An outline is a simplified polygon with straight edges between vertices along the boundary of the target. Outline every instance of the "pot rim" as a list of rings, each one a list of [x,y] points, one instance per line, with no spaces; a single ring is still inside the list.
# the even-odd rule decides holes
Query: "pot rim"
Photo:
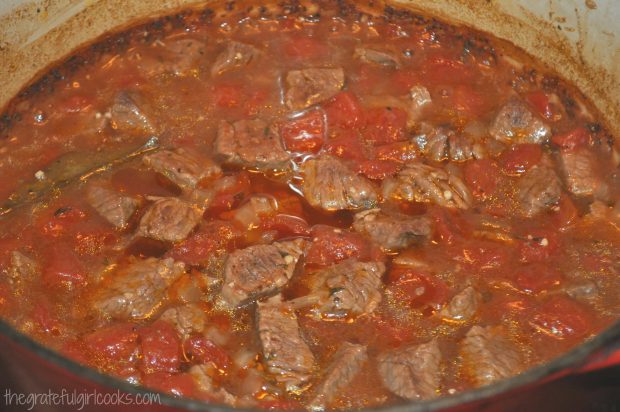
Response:
[[[589,358],[620,348],[620,319],[603,331],[559,357],[549,362],[533,367],[518,375],[485,386],[451,395],[446,395],[435,399],[362,409],[368,412],[438,411],[443,409],[489,399],[496,395],[509,394],[541,381],[551,381],[584,365]],[[79,363],[38,342],[16,329],[4,320],[0,318],[0,334],[46,361],[76,376],[103,386],[109,389],[120,390],[127,393],[145,395],[155,393],[159,394],[161,404],[190,411],[239,412],[256,410],[248,408],[238,408],[222,404],[208,403],[188,398],[175,397],[165,393],[132,384]]]

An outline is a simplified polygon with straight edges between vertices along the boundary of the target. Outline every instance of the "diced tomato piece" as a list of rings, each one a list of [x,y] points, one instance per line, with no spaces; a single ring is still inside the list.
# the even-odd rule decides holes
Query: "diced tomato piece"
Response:
[[[56,209],[51,215],[46,213],[41,218],[42,233],[52,237],[58,237],[67,234],[73,226],[87,218],[87,214],[77,207],[67,206]]]
[[[364,115],[360,104],[357,98],[353,93],[344,91],[346,92],[341,92],[329,101],[324,107],[330,128],[348,128],[361,127],[364,122]]]
[[[375,147],[375,158],[383,160],[390,160],[398,162],[407,162],[418,157],[418,149],[413,143],[407,142],[395,142],[392,143]]]
[[[42,332],[51,334],[56,336],[60,335],[61,322],[53,312],[54,308],[50,301],[46,298],[39,298],[34,304],[30,317],[38,328],[36,332]]]
[[[562,274],[557,270],[545,264],[539,263],[535,263],[526,265],[517,269],[514,277],[514,281],[517,287],[522,291],[536,294],[553,289],[560,285],[563,278]]]
[[[451,98],[454,108],[465,115],[471,117],[477,117],[482,115],[485,111],[487,104],[482,94],[478,93],[470,85],[457,85],[454,89]]]
[[[588,313],[585,308],[575,301],[565,296],[558,295],[552,297],[537,309],[530,319],[530,324],[540,332],[557,339],[562,339],[570,337],[577,337],[586,335],[590,330],[591,317]]]
[[[310,227],[305,220],[296,216],[283,214],[277,214],[277,215],[264,218],[261,224],[262,229],[267,230],[276,230],[278,233],[278,238],[281,238],[293,236],[308,236],[310,232]]]
[[[551,138],[552,143],[561,148],[565,150],[572,150],[576,148],[585,146],[589,144],[591,137],[590,132],[586,128],[582,127],[577,127],[577,128],[567,133],[555,135]]]
[[[493,160],[487,159],[476,159],[467,162],[464,167],[464,177],[465,181],[475,196],[484,198],[492,194],[495,190],[498,181],[500,177],[499,168]]]
[[[86,271],[83,265],[74,252],[72,248],[65,243],[57,242],[44,249],[44,260],[45,264],[42,273],[42,280],[49,286],[59,286],[64,285],[73,286],[83,284],[86,280]]]
[[[471,231],[467,222],[459,212],[437,207],[429,208],[429,216],[435,221],[435,231],[434,236],[435,240],[451,244],[458,238]]]
[[[474,74],[472,68],[468,67],[461,61],[451,57],[440,55],[429,57],[425,69],[425,75],[424,80],[432,84],[445,84],[466,83],[473,80]]]
[[[128,359],[138,351],[138,334],[136,325],[128,323],[120,323],[111,325],[97,330],[83,337],[83,342],[87,349],[95,356],[101,356],[110,361],[114,362]]]
[[[143,327],[138,330],[143,357],[142,355],[140,367],[143,371],[148,373],[157,372],[174,372],[178,370],[181,360],[181,342],[174,327],[167,322],[158,320],[149,325]]]
[[[405,135],[405,130],[407,119],[407,114],[402,110],[398,108],[386,107],[371,108],[366,111],[366,128],[363,133],[365,140],[375,145],[397,142],[403,140]]]
[[[213,362],[219,369],[227,369],[231,364],[231,360],[226,351],[202,335],[195,334],[189,337],[183,342],[183,351],[187,359],[201,363]]]
[[[508,249],[506,245],[500,244],[496,242],[485,240],[469,240],[461,250],[453,259],[478,270],[486,270],[499,268],[504,266],[510,259],[512,250]]]
[[[395,72],[390,78],[395,90],[401,92],[404,90],[410,90],[414,85],[418,85],[423,77],[419,72],[415,71],[401,69]]]
[[[402,167],[402,163],[397,162],[392,160],[378,160],[366,160],[359,163],[358,168],[359,172],[363,174],[367,177],[374,180],[382,180],[389,176],[395,175]]]
[[[238,85],[228,84],[217,84],[212,87],[210,98],[212,102],[216,107],[223,108],[232,108],[239,107],[245,100],[245,94],[242,87]]]
[[[305,36],[295,36],[288,40],[284,45],[283,50],[286,55],[293,58],[297,58],[305,60],[319,58],[326,55],[328,53],[328,49],[324,42],[314,38]]]
[[[311,233],[313,240],[306,257],[306,263],[314,265],[326,266],[350,258],[354,257],[361,260],[367,260],[371,257],[372,251],[369,242],[360,235],[346,230],[338,229],[323,225],[317,225],[312,228]]]
[[[280,190],[282,189],[274,190],[267,192],[271,195],[277,200],[277,209],[280,214],[285,214],[299,217],[303,219],[304,213],[304,208],[301,200],[299,195],[293,193],[289,190]]]
[[[574,203],[568,195],[565,194],[561,196],[558,207],[558,211],[553,215],[554,223],[560,228],[564,228],[574,223],[578,217],[578,210]]]
[[[404,302],[411,307],[416,308],[421,308],[428,306],[435,308],[445,302],[447,297],[447,286],[439,279],[413,270],[407,269],[396,268],[391,270],[388,275],[389,283],[388,288],[398,299],[398,301]]]
[[[549,119],[553,118],[553,114],[552,109],[550,104],[550,100],[546,93],[541,90],[536,90],[538,91],[531,92],[526,95],[526,99],[537,111],[540,115],[544,117]]]
[[[208,212],[210,216],[216,216],[225,211],[230,210],[238,206],[246,196],[250,193],[252,183],[249,175],[250,174],[244,171],[239,173],[232,178],[228,178],[230,184],[222,188],[218,191],[209,205]]]
[[[148,373],[143,376],[142,383],[146,387],[177,396],[192,397],[195,395],[196,388],[194,380],[190,374],[186,373],[171,374],[166,372],[156,371],[157,372]]]
[[[499,162],[504,173],[511,175],[519,175],[524,173],[532,167],[540,163],[543,154],[541,146],[538,144],[519,144],[502,153],[499,158]]]
[[[520,260],[527,263],[534,262],[545,262],[559,250],[559,241],[558,234],[550,230],[540,229],[532,229],[525,235],[519,245],[519,252]]]
[[[354,129],[349,131],[338,131],[335,137],[330,139],[325,145],[325,151],[333,155],[344,159],[359,160],[366,158],[366,151],[364,146]]]
[[[191,265],[197,265],[205,263],[212,255],[218,251],[229,251],[234,247],[235,243],[242,235],[240,231],[230,222],[214,221],[201,225],[198,231],[183,241],[177,244],[168,252],[168,256]]]
[[[86,112],[92,109],[94,105],[94,97],[81,94],[75,94],[61,101],[59,105],[60,109],[68,113],[75,113]]]
[[[280,133],[287,151],[310,153],[315,153],[319,151],[323,145],[325,132],[324,117],[323,112],[319,110],[315,110],[303,116],[289,121],[280,127]]]

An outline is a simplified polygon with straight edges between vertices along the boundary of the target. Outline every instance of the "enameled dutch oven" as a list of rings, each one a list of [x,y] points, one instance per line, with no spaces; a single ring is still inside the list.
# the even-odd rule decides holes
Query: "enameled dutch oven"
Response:
[[[620,137],[620,1],[609,0],[398,0],[399,5],[436,15],[451,22],[469,25],[514,43],[578,86],[597,106],[614,134]],[[204,7],[209,1],[181,0],[1,0],[0,5],[0,108],[47,67],[77,48],[109,31],[119,30],[135,21],[172,13],[183,7]],[[482,388],[431,401],[381,408],[389,412],[440,410],[460,411],[481,410],[580,410],[613,411],[620,409],[620,321],[607,330],[561,357],[517,376]],[[66,394],[54,404],[50,398],[37,404],[34,411],[78,410],[78,394],[109,394],[108,405],[85,404],[82,410],[129,411],[166,411],[179,410],[240,411],[229,407],[206,404],[160,394],[159,403],[138,406],[135,395],[144,395],[150,392],[80,365],[42,346],[0,321],[0,410],[27,410],[28,404],[16,405],[15,397],[9,400],[10,394]]]

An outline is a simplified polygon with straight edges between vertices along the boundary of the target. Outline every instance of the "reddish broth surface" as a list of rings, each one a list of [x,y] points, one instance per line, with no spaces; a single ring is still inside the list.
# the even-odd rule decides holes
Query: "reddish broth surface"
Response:
[[[584,96],[507,44],[465,28],[455,27],[389,7],[358,12],[352,4],[320,2],[320,12],[292,6],[282,9],[253,6],[247,16],[242,6],[184,13],[147,24],[101,41],[50,72],[13,101],[0,122],[0,196],[3,206],[0,224],[0,314],[18,329],[67,356],[128,381],[178,395],[242,406],[290,409],[311,405],[342,342],[364,345],[368,359],[321,407],[353,408],[402,402],[403,395],[392,389],[378,370],[385,352],[436,341],[441,357],[430,391],[403,397],[415,400],[448,395],[488,383],[465,348],[465,337],[474,325],[496,327],[519,360],[510,375],[551,360],[603,330],[620,315],[620,230],[618,154],[608,133]],[[309,294],[313,272],[350,259],[387,265],[379,286],[380,303],[360,314],[330,317],[304,305],[295,311],[301,336],[314,357],[310,377],[292,391],[272,371],[257,332],[256,301],[266,301],[262,295],[233,310],[220,303],[223,273],[229,254],[251,246],[302,237],[309,240],[290,280],[277,290],[286,302]],[[426,216],[432,233],[400,250],[389,250],[352,226],[357,210],[322,211],[305,200],[303,162],[329,155],[341,160],[350,173],[365,177],[380,195],[372,205],[405,219]],[[137,148],[155,135],[162,149],[180,148],[221,165],[222,171],[200,179],[195,187],[209,193],[207,202],[192,206],[203,214],[190,233],[172,241],[144,235],[139,223],[156,197],[191,197],[182,186],[142,162],[142,154],[80,179],[75,179]],[[117,274],[137,260],[151,257],[185,263],[184,273],[166,286],[146,313],[134,316],[103,315],[93,304],[104,290],[118,286]],[[276,172],[247,165],[230,165],[212,153],[221,119],[231,122],[257,118],[274,127],[291,162]],[[340,91],[300,111],[285,105],[287,71],[312,68],[342,68],[346,79]],[[464,207],[451,207],[452,186],[440,186],[438,200],[425,192],[410,199],[385,189],[412,164],[433,166],[462,182],[469,196]],[[549,129],[544,142],[531,142],[525,126],[501,140],[492,130],[497,115],[512,98]],[[136,211],[117,229],[95,209],[87,194],[92,185],[102,185],[135,201]],[[544,167],[558,178],[558,192],[532,213],[528,212],[523,180]],[[213,63],[232,40],[254,46],[259,56],[219,73],[212,73]],[[202,325],[184,334],[161,314],[168,308],[190,305],[201,313]],[[116,96],[130,91],[144,123],[120,126],[110,109]],[[475,313],[453,319],[441,312],[468,286],[477,291]],[[409,93],[413,87],[428,91],[431,102],[415,109]],[[563,167],[566,153],[596,159]],[[571,179],[573,166],[590,179],[578,189]],[[247,207],[258,194],[271,205],[261,211]],[[412,369],[406,380],[427,379],[429,371]],[[378,60],[359,55],[355,48],[383,52]],[[477,146],[462,155],[455,154],[463,140]],[[453,137],[430,141],[440,127]],[[434,174],[420,177],[434,190]],[[204,365],[205,375],[197,379],[195,365]],[[136,294],[142,279],[123,292]]]

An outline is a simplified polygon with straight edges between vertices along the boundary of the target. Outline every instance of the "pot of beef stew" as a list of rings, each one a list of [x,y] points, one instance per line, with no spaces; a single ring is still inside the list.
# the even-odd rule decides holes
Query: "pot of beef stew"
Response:
[[[580,376],[586,365],[611,367],[619,343],[618,208],[618,155],[614,142],[620,120],[618,46],[613,23],[620,12],[611,2],[538,3],[508,2],[469,4],[460,1],[383,3],[149,2],[129,5],[112,1],[60,2],[44,6],[8,3],[2,27],[1,213],[1,306],[7,407],[19,407],[17,394],[74,394],[55,403],[38,399],[38,409],[60,410],[84,402],[120,409],[394,409],[517,410],[526,407],[609,407],[617,402],[617,380],[613,370]],[[588,395],[586,381],[596,388],[597,404]],[[88,402],[86,394],[106,395]]]

